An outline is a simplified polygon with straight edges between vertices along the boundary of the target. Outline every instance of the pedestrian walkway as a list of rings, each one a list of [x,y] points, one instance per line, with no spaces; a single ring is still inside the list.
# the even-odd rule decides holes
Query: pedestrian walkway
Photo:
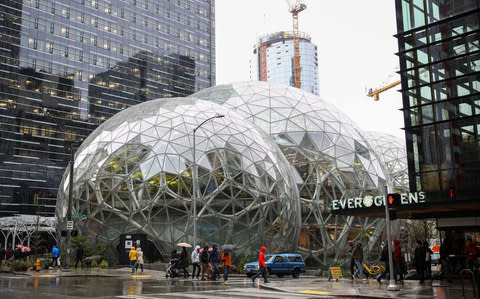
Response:
[[[278,291],[268,290],[257,288],[229,288],[222,290],[199,291],[193,292],[177,292],[157,294],[149,294],[144,296],[134,295],[126,295],[118,296],[115,298],[132,299],[150,299],[157,298],[161,299],[168,298],[182,298],[186,299],[195,298],[226,298],[237,299],[254,298],[271,299],[306,298],[312,298],[312,296],[307,294],[278,293]]]

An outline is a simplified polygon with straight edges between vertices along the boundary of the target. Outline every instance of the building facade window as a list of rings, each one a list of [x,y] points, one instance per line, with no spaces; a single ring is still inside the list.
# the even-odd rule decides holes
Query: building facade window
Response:
[[[24,202],[22,213],[53,215],[55,207],[55,199],[60,176],[68,162],[70,138],[81,141],[97,126],[116,113],[132,105],[167,95],[174,97],[188,95],[200,89],[215,85],[214,64],[215,58],[213,49],[194,45],[179,34],[166,37],[164,30],[174,32],[185,32],[186,26],[166,18],[167,14],[183,20],[189,17],[207,27],[214,25],[213,19],[193,17],[183,6],[172,5],[162,1],[139,1],[135,7],[129,1],[76,1],[64,0],[46,1],[36,0],[26,1],[6,0],[1,3],[11,13],[5,15],[0,25],[0,32],[12,32],[9,38],[0,41],[0,56],[5,58],[6,63],[0,65],[0,175],[5,182],[0,185],[0,202]],[[25,159],[14,156],[18,144],[27,145],[24,150],[42,162],[32,165],[32,159]],[[24,132],[48,132],[56,128],[56,137],[39,134],[18,135],[18,125],[29,129]],[[213,11],[214,1],[193,0],[189,2],[207,11]],[[214,43],[214,27],[208,37],[194,28],[187,28],[193,36],[201,35],[207,40]],[[45,200],[30,208],[35,193],[43,192]],[[196,75],[196,68],[208,72],[208,81]],[[14,179],[13,171],[24,173],[20,179]],[[63,132],[50,116],[67,129]],[[10,163],[16,168],[5,168],[4,162]],[[45,183],[27,183],[41,178]],[[200,54],[208,58],[201,61],[197,58]],[[49,116],[41,113],[44,107],[49,112]],[[186,56],[184,50],[187,46],[191,52]],[[169,63],[157,64],[157,58]],[[0,205],[0,215],[9,215],[3,211]],[[98,104],[97,99],[102,99],[102,104]]]
[[[421,190],[429,192],[432,200],[440,202],[452,200],[450,191],[455,189],[455,199],[468,201],[476,198],[477,187],[480,183],[480,125],[480,66],[479,24],[480,16],[478,1],[429,1],[397,0],[396,5],[399,18],[397,23],[402,85],[402,92],[409,164],[410,190]]]

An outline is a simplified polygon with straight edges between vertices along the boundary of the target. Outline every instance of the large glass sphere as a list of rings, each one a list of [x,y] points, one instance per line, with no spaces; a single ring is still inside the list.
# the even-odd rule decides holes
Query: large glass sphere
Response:
[[[193,98],[168,98],[149,101],[129,108],[117,114],[99,127],[84,141],[75,156],[74,185],[75,213],[86,214],[88,219],[77,224],[84,232],[115,247],[121,233],[145,233],[161,254],[165,255],[179,242],[193,243],[193,218],[197,219],[198,244],[235,244],[237,256],[256,253],[261,245],[280,251],[295,250],[298,241],[300,218],[298,192],[294,181],[290,175],[290,166],[276,144],[261,130],[232,111],[214,103]],[[68,169],[59,190],[57,205],[57,215],[62,218],[66,215],[69,175]],[[193,214],[193,165],[198,167],[198,187],[196,215]]]
[[[214,102],[236,112],[241,116],[251,121],[272,137],[292,166],[292,173],[298,186],[301,199],[302,227],[299,246],[307,253],[317,252],[311,257],[323,265],[335,261],[346,262],[349,258],[341,248],[347,248],[347,240],[360,240],[366,243],[367,252],[370,250],[383,228],[383,220],[376,218],[352,217],[337,216],[330,213],[329,206],[332,200],[340,200],[349,198],[383,194],[383,187],[386,183],[386,175],[383,170],[384,167],[358,127],[344,114],[336,108],[319,97],[299,89],[269,82],[258,82],[251,81],[222,85],[202,90],[191,96]]]
[[[389,174],[393,191],[399,193],[408,192],[409,188],[407,157],[406,147],[404,139],[398,137],[387,133],[372,131],[367,131],[365,135],[368,141],[385,166]]]

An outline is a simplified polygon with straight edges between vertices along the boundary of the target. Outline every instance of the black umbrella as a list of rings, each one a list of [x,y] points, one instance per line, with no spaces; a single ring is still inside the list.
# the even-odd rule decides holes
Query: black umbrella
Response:
[[[231,244],[225,244],[221,246],[221,251],[224,252],[233,252],[235,249],[235,245]]]

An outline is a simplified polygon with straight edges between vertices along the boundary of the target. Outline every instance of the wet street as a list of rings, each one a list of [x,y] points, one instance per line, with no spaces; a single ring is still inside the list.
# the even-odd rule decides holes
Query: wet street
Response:
[[[222,280],[216,282],[185,279],[165,279],[164,272],[156,271],[149,271],[144,274],[130,275],[129,268],[116,270],[86,271],[52,271],[37,273],[28,273],[24,275],[5,273],[0,273],[0,299],[41,298],[53,299],[92,298],[137,298],[141,299],[170,298],[261,298],[265,299],[306,298],[385,298],[451,299],[462,298],[461,288],[458,282],[452,283],[434,281],[421,285],[416,281],[408,281],[400,287],[400,291],[396,292],[386,291],[386,283],[380,284],[374,280],[353,282],[347,279],[335,282],[310,276],[304,276],[299,279],[271,277],[271,283],[267,284],[257,282],[256,286],[252,286],[251,280],[243,276],[237,275],[230,278],[229,282],[226,286]],[[473,298],[472,288],[467,285],[464,298]]]
[[[34,277],[26,276],[0,275],[0,298],[46,298],[51,299],[66,298],[278,298],[311,298],[313,295],[293,294],[283,294],[276,291],[262,289],[257,287],[252,287],[251,281],[240,277],[231,278],[229,285],[224,285],[223,281],[215,282],[177,279],[171,280],[159,279],[152,279],[146,275],[135,278],[115,277],[91,277],[87,276],[63,277],[50,274],[41,274]]]

